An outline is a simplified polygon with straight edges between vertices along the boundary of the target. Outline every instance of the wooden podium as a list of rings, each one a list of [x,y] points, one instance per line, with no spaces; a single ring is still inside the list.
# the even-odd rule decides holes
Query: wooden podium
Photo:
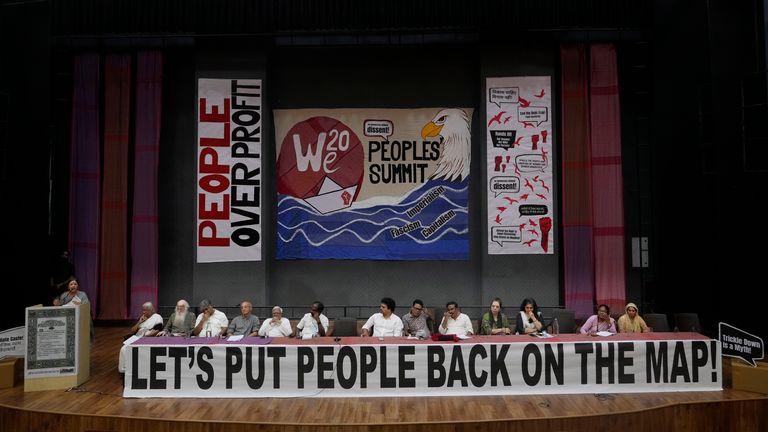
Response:
[[[81,384],[89,378],[90,370],[90,331],[91,321],[89,304],[75,306],[63,306],[45,307],[35,306],[26,308],[26,357],[24,363],[25,391],[49,390],[70,388]]]

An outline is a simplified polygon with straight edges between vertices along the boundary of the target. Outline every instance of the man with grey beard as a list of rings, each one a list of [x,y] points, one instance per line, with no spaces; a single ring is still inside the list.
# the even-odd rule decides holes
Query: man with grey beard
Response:
[[[175,312],[169,317],[163,330],[157,335],[160,336],[168,335],[175,336],[191,336],[195,325],[195,315],[189,311],[189,305],[187,301],[182,299],[177,302]]]

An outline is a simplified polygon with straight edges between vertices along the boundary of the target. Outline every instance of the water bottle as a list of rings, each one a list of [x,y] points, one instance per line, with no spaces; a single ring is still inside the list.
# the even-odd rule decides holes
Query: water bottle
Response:
[[[559,333],[559,325],[558,320],[556,317],[553,319],[552,326],[552,331],[553,335],[558,335]]]

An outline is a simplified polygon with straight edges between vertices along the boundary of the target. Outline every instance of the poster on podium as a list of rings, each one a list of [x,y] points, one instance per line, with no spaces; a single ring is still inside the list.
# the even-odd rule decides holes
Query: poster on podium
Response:
[[[78,374],[78,351],[77,347],[78,333],[78,326],[80,311],[80,307],[59,306],[61,307],[35,307],[27,308],[26,320],[27,340],[25,371],[25,377],[29,378],[69,376]]]

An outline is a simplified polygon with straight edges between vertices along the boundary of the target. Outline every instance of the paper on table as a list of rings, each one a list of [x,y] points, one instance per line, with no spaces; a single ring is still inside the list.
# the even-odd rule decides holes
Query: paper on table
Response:
[[[596,333],[597,336],[608,337],[606,336],[611,336],[614,334],[608,331],[600,331]]]
[[[134,335],[124,341],[123,344],[124,345],[129,345],[139,339],[141,337]]]
[[[471,339],[470,338],[472,337],[468,335],[458,335],[457,338],[461,340]]]
[[[233,335],[228,338],[228,341],[240,341],[242,338],[243,340],[244,335]]]

